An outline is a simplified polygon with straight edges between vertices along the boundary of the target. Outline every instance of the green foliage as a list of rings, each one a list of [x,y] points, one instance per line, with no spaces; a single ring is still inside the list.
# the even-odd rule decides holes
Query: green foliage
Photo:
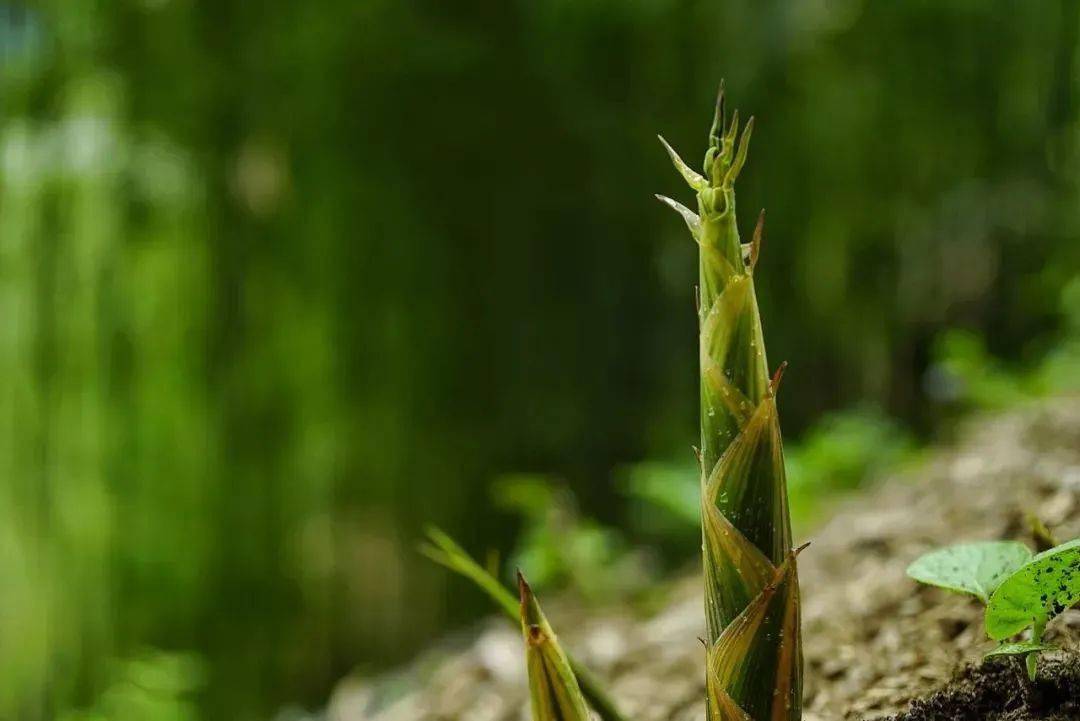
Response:
[[[537,588],[569,586],[589,601],[601,601],[615,594],[634,593],[647,585],[653,574],[648,567],[644,554],[629,547],[621,531],[580,514],[572,492],[543,476],[518,474],[500,478],[491,489],[498,507],[518,513],[525,521],[515,550],[508,562],[509,567],[528,569],[532,585]]]
[[[1080,390],[1080,275],[1075,275],[1062,287],[1057,310],[1062,320],[1061,329],[1052,344],[1026,363],[1006,363],[989,352],[982,336],[969,330],[953,329],[941,334],[936,341],[934,350],[935,364],[931,371],[929,388],[931,396],[940,401],[957,402],[981,408],[1002,408],[1032,399]]]
[[[519,604],[510,593],[494,576],[492,572],[479,565],[461,546],[442,530],[430,526],[427,530],[427,541],[420,545],[420,552],[433,561],[469,579],[488,595],[511,619],[516,619]]]
[[[1033,625],[1038,628],[1080,600],[1080,539],[1075,539],[1037,555],[1002,582],[990,598],[986,616],[986,629],[989,636],[996,640],[1007,638]]]
[[[1012,371],[989,353],[981,336],[972,332],[956,329],[942,334],[936,342],[934,354],[937,359],[936,373],[931,390],[932,395],[940,400],[954,401],[959,400],[981,408],[1005,408],[1031,398],[1034,390],[1031,385],[1031,376]]]
[[[784,392],[785,431],[804,430],[823,409],[873,400],[901,418],[929,423],[919,392],[926,335],[959,321],[986,337],[1007,368],[1043,351],[1059,359],[1049,376],[1076,375],[1080,353],[1051,351],[1063,338],[1058,296],[1077,269],[1077,3],[1033,3],[1018,14],[1006,3],[529,2],[492,4],[265,0],[77,2],[14,0],[0,9],[0,237],[2,241],[0,439],[0,570],[8,612],[0,616],[0,718],[50,719],[54,710],[87,705],[111,683],[101,658],[134,656],[147,644],[196,650],[213,669],[198,701],[210,716],[237,721],[269,718],[282,703],[321,704],[345,660],[374,671],[403,661],[438,632],[484,611],[483,603],[445,604],[445,577],[408,551],[427,520],[504,549],[513,545],[508,524],[493,521],[487,479],[514,468],[550,471],[580,487],[584,514],[612,501],[609,469],[628,461],[683,453],[693,414],[688,385],[698,361],[686,325],[670,322],[687,304],[692,244],[673,242],[683,229],[644,203],[666,159],[651,146],[656,125],[682,141],[699,122],[690,99],[711,91],[714,68],[737,68],[739,89],[770,122],[740,189],[745,207],[757,207],[766,181],[775,257],[758,269],[772,350],[794,360],[802,379]],[[954,63],[957,36],[971,62]]]
[[[152,651],[137,657],[112,664],[111,681],[90,709],[69,712],[62,714],[59,721],[200,721],[203,717],[196,703],[197,692],[206,684],[204,665],[195,657],[190,655]]]
[[[793,522],[808,524],[836,494],[858,490],[866,483],[896,469],[911,458],[915,445],[911,434],[896,420],[877,407],[864,405],[825,415],[810,427],[798,442],[785,446]]]
[[[660,461],[654,460],[629,465],[622,471],[621,486],[624,491],[640,508],[635,510],[634,521],[639,529],[660,536],[682,540],[689,539],[692,547],[699,545],[700,507],[700,490],[694,462]]]
[[[1002,644],[986,656],[1024,655],[1029,678],[1035,679],[1037,653],[1054,648],[1043,644],[1043,635],[1047,622],[1080,600],[1080,538],[1032,556],[1028,547],[1012,542],[993,542],[955,545],[927,553],[908,566],[908,573],[914,580],[977,596],[986,604],[985,623],[988,636],[993,640],[1002,641],[1031,627],[1033,632],[1029,641]]]
[[[1032,551],[1023,544],[1015,542],[984,542],[954,545],[924,554],[907,568],[907,574],[912,578],[923,583],[974,595],[985,603],[1003,581],[1032,558]]]

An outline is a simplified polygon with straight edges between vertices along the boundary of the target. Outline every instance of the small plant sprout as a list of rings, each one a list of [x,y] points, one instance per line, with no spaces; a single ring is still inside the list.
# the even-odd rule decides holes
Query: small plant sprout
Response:
[[[526,647],[526,655],[532,711],[534,721],[589,721],[589,714],[584,697],[569,663],[527,582],[519,571],[517,577],[519,587],[521,624]]]
[[[802,658],[799,591],[796,561],[799,550],[792,545],[785,469],[776,398],[784,365],[769,375],[753,276],[762,241],[763,215],[759,218],[750,243],[741,243],[736,220],[734,184],[746,161],[753,119],[740,131],[737,111],[728,118],[721,84],[701,175],[689,167],[661,137],[674,166],[697,195],[697,213],[669,198],[657,196],[684,219],[699,249],[698,311],[700,378],[700,505],[705,586],[706,644],[706,705],[708,721],[797,721],[801,718]],[[561,649],[527,582],[518,574],[519,600],[445,534],[432,529],[421,551],[437,562],[473,580],[512,618],[519,613],[526,646],[534,721],[583,721],[588,718],[586,700],[604,721],[623,721],[618,711],[594,677]]]
[[[737,110],[728,118],[721,84],[701,175],[688,166],[664,139],[660,139],[680,175],[696,193],[697,213],[668,197],[656,196],[682,217],[699,249],[698,299],[701,445],[699,458],[704,557],[708,719],[730,721],[796,721],[801,717],[802,665],[798,579],[791,535],[783,452],[775,397],[784,366],[770,377],[753,277],[761,248],[763,219],[760,215],[750,243],[741,243],[736,217],[734,184],[746,161],[753,119],[740,132]]]
[[[989,637],[1002,643],[986,657],[1013,655],[1024,656],[1029,679],[1035,679],[1037,653],[1055,649],[1042,641],[1048,621],[1080,600],[1080,538],[1034,555],[1021,543],[1001,542],[962,544],[932,551],[916,560],[908,569],[908,575],[920,582],[974,595],[987,604],[985,615],[985,627]],[[1009,638],[1025,631],[1030,626],[1032,630],[1030,640],[1005,642]]]
[[[478,563],[446,533],[437,528],[429,527],[427,531],[427,541],[420,545],[420,552],[433,561],[470,580],[486,593],[512,623],[525,625],[527,619],[542,618],[538,603],[524,579],[519,573],[519,596],[516,600],[512,593],[489,572]],[[624,717],[592,671],[564,652],[560,651],[584,698],[603,721],[625,721]],[[526,633],[527,660],[533,651],[533,645],[529,643],[527,628]],[[539,703],[542,707],[545,702],[540,701],[533,695],[532,700],[534,711]],[[542,629],[550,628],[544,619],[543,624],[533,623]],[[530,664],[530,690],[532,695],[534,685],[531,679],[532,669]],[[535,716],[533,721],[542,721],[550,717]],[[548,637],[554,645],[555,635],[552,631]]]
[[[1041,645],[1046,623],[1080,600],[1080,538],[1069,542],[1040,553],[1002,582],[990,598],[986,614],[986,631],[993,640],[1001,641],[1032,626],[1031,644]],[[1026,658],[1029,677],[1034,678],[1036,667],[1035,654],[1029,653]]]

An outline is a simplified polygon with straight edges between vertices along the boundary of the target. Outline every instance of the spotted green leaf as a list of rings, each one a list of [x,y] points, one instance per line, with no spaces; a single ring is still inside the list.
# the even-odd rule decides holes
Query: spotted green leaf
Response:
[[[1032,553],[1027,546],[1016,542],[983,542],[959,544],[935,550],[921,556],[908,567],[907,574],[912,578],[923,583],[974,595],[987,603],[995,590],[1007,577],[1032,559]]]
[[[1034,624],[1038,628],[1067,608],[1080,601],[1080,539],[1076,539],[1037,555],[1001,583],[990,599],[986,615],[986,629],[989,636],[996,640],[1007,638]]]

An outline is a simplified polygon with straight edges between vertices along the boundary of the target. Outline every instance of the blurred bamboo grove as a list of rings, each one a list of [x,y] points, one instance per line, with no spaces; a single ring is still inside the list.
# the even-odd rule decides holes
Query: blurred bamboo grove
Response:
[[[875,403],[922,431],[934,426],[932,349],[944,328],[961,327],[1004,363],[1033,363],[1067,332],[1061,300],[1080,271],[1078,48],[1080,4],[1064,0],[1015,3],[956,0],[911,3],[658,0],[267,2],[148,0],[0,2],[0,470],[0,719],[258,719],[289,705],[317,706],[344,673],[385,668],[486,607],[481,597],[418,558],[413,545],[424,522],[439,523],[473,549],[508,548],[518,524],[488,493],[492,478],[513,472],[550,474],[568,482],[586,514],[612,526],[625,522],[612,469],[647,459],[687,458],[695,427],[694,249],[651,194],[678,192],[655,132],[684,148],[704,145],[700,126],[721,75],[739,107],[758,116],[752,158],[739,187],[744,218],[768,208],[759,284],[771,357],[792,362],[781,400],[786,433],[794,439],[826,410]]]

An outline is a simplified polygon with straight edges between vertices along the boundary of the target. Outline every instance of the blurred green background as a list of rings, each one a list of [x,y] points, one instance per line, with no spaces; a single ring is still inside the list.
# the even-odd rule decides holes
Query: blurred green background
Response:
[[[805,528],[820,511],[820,498],[891,467],[972,407],[1001,406],[1076,387],[1080,368],[1080,2],[672,0],[341,1],[139,0],[0,4],[0,719],[269,719],[320,706],[341,676],[390,669],[442,634],[489,610],[482,596],[415,554],[423,524],[436,522],[477,553],[499,548],[548,584],[606,600],[695,558],[689,445],[696,439],[695,250],[681,222],[652,199],[653,192],[689,198],[654,136],[660,131],[690,160],[702,156],[717,79],[725,76],[732,102],[759,122],[738,192],[744,233],[762,205],[769,217],[758,283],[771,359],[791,361],[781,399],[798,519]]]

